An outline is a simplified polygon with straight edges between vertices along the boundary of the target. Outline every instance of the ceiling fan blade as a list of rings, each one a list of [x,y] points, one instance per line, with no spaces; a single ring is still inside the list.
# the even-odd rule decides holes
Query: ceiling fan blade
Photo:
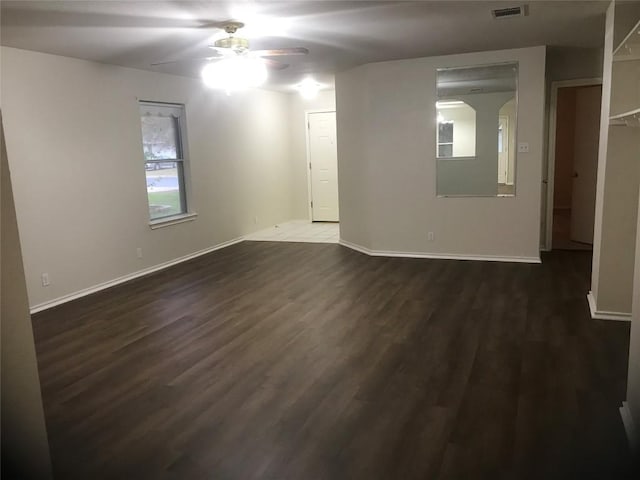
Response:
[[[203,21],[197,28],[215,28],[223,30],[230,26],[236,30],[244,27],[244,23],[240,22],[236,20],[228,19],[229,20],[217,21],[213,20],[207,21]]]
[[[273,70],[281,70],[285,69],[289,67],[289,64],[284,63],[279,61],[265,58],[262,58],[261,61],[269,68]]]
[[[151,66],[155,66],[171,64],[185,63],[188,62],[202,61],[206,60],[207,61],[220,59],[220,57],[218,56],[209,56],[205,57],[202,57],[182,59],[170,61],[152,63]]]
[[[275,49],[265,50],[252,50],[252,53],[258,56],[265,57],[276,56],[299,55],[306,55],[310,52],[307,48],[301,47],[294,47],[292,48]]]

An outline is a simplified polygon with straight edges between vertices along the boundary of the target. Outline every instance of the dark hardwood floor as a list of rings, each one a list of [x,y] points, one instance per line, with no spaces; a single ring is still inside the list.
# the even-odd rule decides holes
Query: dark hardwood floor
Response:
[[[545,255],[543,265],[368,257],[335,244],[245,242],[157,273],[35,315],[33,319],[50,445],[57,479],[545,479],[632,479],[629,454],[618,410],[625,393],[629,330],[627,323],[590,320],[585,294],[589,288],[590,252],[560,252]]]

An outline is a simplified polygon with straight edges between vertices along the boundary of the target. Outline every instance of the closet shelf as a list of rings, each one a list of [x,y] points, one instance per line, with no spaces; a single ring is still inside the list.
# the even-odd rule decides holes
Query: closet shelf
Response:
[[[613,60],[617,61],[640,60],[640,20],[625,37],[618,47],[613,52]]]
[[[636,127],[640,126],[640,108],[638,108],[621,114],[615,115],[609,117],[610,125],[632,126]]]

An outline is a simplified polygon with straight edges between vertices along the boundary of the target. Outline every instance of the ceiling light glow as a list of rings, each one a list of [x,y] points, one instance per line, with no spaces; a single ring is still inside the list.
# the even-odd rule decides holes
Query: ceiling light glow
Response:
[[[245,26],[243,29],[243,36],[250,38],[275,37],[286,37],[291,25],[291,19],[287,18],[269,16],[259,13],[259,7],[254,4],[242,4],[240,5],[234,5],[230,12],[230,18],[237,19],[241,19]]]
[[[311,78],[306,78],[299,84],[295,87],[299,92],[302,97],[306,99],[312,99],[316,97],[318,93],[322,86],[321,84]]]
[[[289,19],[259,16],[245,19],[246,26],[242,33],[250,38],[275,37],[286,37],[290,28],[291,22]],[[246,17],[237,17],[241,19]]]
[[[228,93],[234,91],[243,90],[260,86],[267,80],[268,75],[266,67],[264,63],[258,59],[246,57],[236,56],[207,64],[202,70],[201,75],[204,83],[210,88],[224,90]]]

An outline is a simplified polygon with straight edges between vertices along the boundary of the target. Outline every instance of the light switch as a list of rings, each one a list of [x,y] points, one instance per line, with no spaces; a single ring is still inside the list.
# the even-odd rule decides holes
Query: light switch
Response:
[[[521,142],[519,143],[518,144],[518,153],[528,153],[529,151],[529,143],[527,142]]]

